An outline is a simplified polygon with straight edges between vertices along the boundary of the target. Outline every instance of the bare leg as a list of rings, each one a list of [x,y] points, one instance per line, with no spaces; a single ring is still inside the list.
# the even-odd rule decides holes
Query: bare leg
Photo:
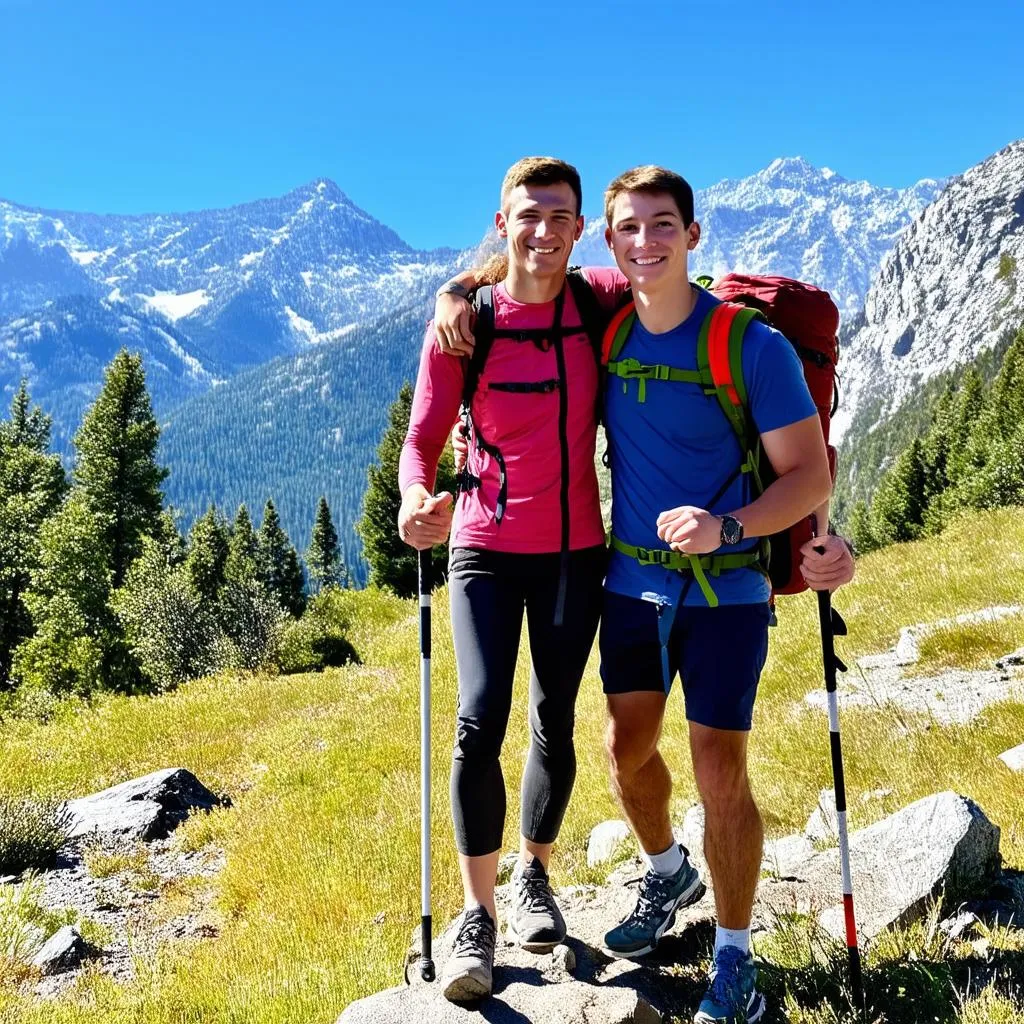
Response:
[[[480,856],[459,855],[459,862],[464,891],[466,909],[479,905],[485,907],[493,920],[497,922],[494,893],[500,849],[492,853]]]
[[[554,843],[543,844],[534,842],[521,836],[520,841],[519,861],[525,867],[530,863],[531,859],[535,857],[540,860],[546,872]]]
[[[690,742],[696,783],[705,809],[705,855],[713,881],[718,922],[722,928],[742,930],[749,927],[762,856],[763,830],[761,819],[751,791],[747,771],[747,732],[715,729],[689,722]]]
[[[610,719],[606,735],[606,747],[610,761],[612,782],[627,818],[643,850],[649,854],[658,854],[668,849],[674,842],[669,819],[669,804],[672,786],[670,773],[656,747],[660,737],[666,702],[663,692],[643,691],[621,694],[609,694],[607,698]]]

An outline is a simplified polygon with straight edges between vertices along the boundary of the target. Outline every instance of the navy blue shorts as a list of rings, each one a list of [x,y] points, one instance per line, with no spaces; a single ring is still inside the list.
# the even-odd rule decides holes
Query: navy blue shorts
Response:
[[[601,675],[605,694],[669,690],[677,673],[681,674],[687,719],[710,728],[749,731],[759,679],[767,657],[769,613],[768,603],[718,606],[684,606],[677,609],[668,642],[668,682],[664,672],[656,604],[605,590],[600,630]]]

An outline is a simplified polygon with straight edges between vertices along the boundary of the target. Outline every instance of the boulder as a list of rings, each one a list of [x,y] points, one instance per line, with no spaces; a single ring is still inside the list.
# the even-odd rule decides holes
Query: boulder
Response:
[[[572,984],[538,985],[537,969],[521,970],[498,987],[493,996],[481,1004],[479,1010],[457,1006],[445,1000],[438,984],[395,988],[353,1003],[342,1012],[336,1024],[407,1024],[411,1021],[428,1021],[432,1024],[465,1024],[472,1020],[486,1021],[490,1024],[662,1024],[664,1017],[640,996],[627,988]]]
[[[1024,646],[1015,651],[1004,656],[995,662],[996,667],[1002,669],[1007,669],[1018,666],[1024,666]]]
[[[818,802],[805,827],[805,835],[813,842],[835,843],[838,839],[838,822],[834,789],[822,789],[819,795]]]
[[[621,820],[609,820],[601,823],[592,830],[588,839],[587,856],[588,866],[593,866],[613,859],[631,834],[628,824]]]
[[[53,975],[71,970],[78,966],[88,954],[88,947],[82,936],[74,926],[69,925],[62,928],[50,937],[32,960],[33,965],[41,970],[43,975]]]
[[[858,930],[862,939],[871,939],[889,926],[908,924],[923,915],[934,898],[941,897],[951,909],[987,888],[999,865],[999,830],[971,800],[950,792],[944,792],[921,799],[889,817],[850,835],[850,852]],[[811,911],[826,908],[820,915],[821,924],[838,938],[844,934],[838,848],[815,853],[790,867],[790,873],[800,881],[765,880],[760,888],[759,903],[779,913],[791,912],[794,906]]]
[[[209,810],[223,803],[222,799],[209,790],[190,772],[183,768],[167,768],[68,803],[73,819],[70,839],[93,834],[120,839],[146,841],[165,837],[195,810]]]
[[[802,833],[783,837],[779,839],[765,842],[762,861],[762,870],[778,878],[798,880],[800,865],[815,854],[814,842],[806,835]]]
[[[1021,744],[1004,752],[999,755],[999,759],[1005,763],[1013,772],[1020,772],[1024,771],[1024,743]]]

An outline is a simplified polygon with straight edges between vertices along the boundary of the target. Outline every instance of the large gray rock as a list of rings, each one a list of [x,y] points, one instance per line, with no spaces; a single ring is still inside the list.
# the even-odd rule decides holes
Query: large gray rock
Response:
[[[621,820],[607,820],[596,826],[591,832],[588,840],[587,855],[588,866],[592,866],[612,860],[630,836],[630,830],[628,824]]]
[[[40,969],[43,975],[52,975],[71,970],[78,966],[89,953],[88,947],[82,936],[74,926],[69,925],[62,928],[50,937],[32,960],[32,964]]]
[[[920,799],[892,816],[850,835],[850,853],[858,931],[863,939],[870,939],[892,925],[905,925],[922,916],[933,898],[940,897],[952,908],[987,887],[999,865],[999,830],[971,800],[948,791]],[[838,848],[815,853],[800,863],[789,865],[789,871],[799,881],[765,879],[759,891],[759,904],[784,913],[795,908],[808,913],[825,908],[819,917],[823,925],[837,937],[844,933]]]
[[[340,1016],[337,1024],[408,1024],[413,1021],[435,1024],[467,1024],[470,1020],[486,1021],[490,1024],[661,1024],[665,1018],[642,997],[627,988],[576,983],[539,984],[539,971],[535,968],[525,968],[508,973],[506,982],[478,1009],[457,1006],[445,1000],[438,984],[394,988],[351,1004]]]
[[[807,835],[801,833],[786,836],[765,842],[763,851],[762,870],[777,878],[798,880],[801,865],[814,855],[815,849],[813,842]]]
[[[836,808],[835,789],[824,789],[820,792],[817,804],[805,827],[805,835],[813,842],[831,843],[838,839],[838,818]]]
[[[190,772],[183,768],[167,768],[68,803],[73,819],[70,839],[93,834],[121,839],[145,841],[164,837],[185,820],[190,812],[197,809],[208,810],[221,804],[222,800],[207,788]]]

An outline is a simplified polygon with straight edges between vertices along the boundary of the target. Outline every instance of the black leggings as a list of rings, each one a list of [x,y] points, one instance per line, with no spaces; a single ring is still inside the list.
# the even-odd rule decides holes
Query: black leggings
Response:
[[[554,618],[560,571],[560,554],[517,554],[456,547],[451,554],[449,589],[459,688],[456,737],[451,778],[451,803],[458,850],[464,855],[479,856],[501,849],[506,807],[505,787],[499,759],[511,708],[513,683],[525,607],[531,650],[530,711],[531,742],[522,781],[522,835],[534,842],[551,843],[556,839],[574,782],[577,767],[573,739],[575,701],[600,617],[606,552],[603,546],[570,552],[563,625],[555,627]]]

